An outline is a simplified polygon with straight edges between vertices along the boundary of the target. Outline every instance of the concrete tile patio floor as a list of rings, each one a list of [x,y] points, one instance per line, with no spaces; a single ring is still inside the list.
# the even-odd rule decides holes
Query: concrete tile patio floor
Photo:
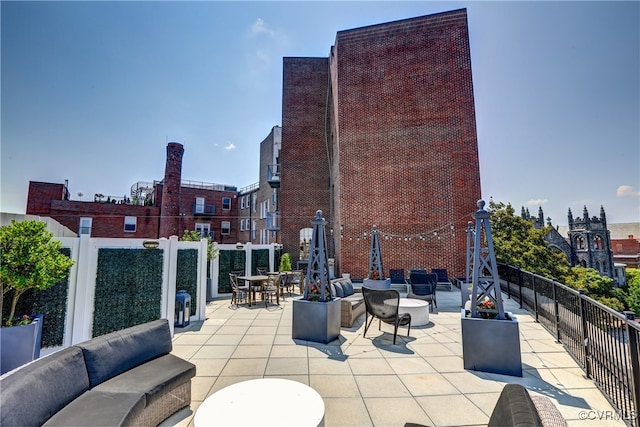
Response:
[[[245,380],[267,377],[287,378],[309,385],[321,395],[325,402],[325,426],[402,426],[407,422],[436,426],[485,426],[504,384],[512,382],[523,384],[531,393],[549,396],[571,426],[624,426],[609,402],[563,348],[547,331],[513,301],[505,298],[505,308],[517,316],[520,326],[523,377],[515,377],[467,370],[463,369],[460,316],[460,293],[455,287],[452,291],[438,290],[438,308],[434,308],[428,325],[412,328],[408,338],[406,328],[400,328],[396,345],[392,344],[393,327],[383,324],[381,332],[374,323],[364,338],[363,314],[351,328],[342,328],[340,338],[327,345],[291,339],[292,300],[300,296],[287,297],[279,306],[261,304],[231,308],[229,298],[213,300],[206,305],[207,320],[176,329],[173,353],[197,365],[197,374],[192,383],[192,400],[190,408],[182,410],[164,422],[162,426],[192,426],[194,413],[205,398],[226,386]],[[282,405],[272,410],[286,412],[287,402],[283,397]]]

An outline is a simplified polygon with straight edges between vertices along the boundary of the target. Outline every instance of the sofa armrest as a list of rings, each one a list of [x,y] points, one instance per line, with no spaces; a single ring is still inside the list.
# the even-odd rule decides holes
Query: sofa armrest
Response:
[[[568,427],[568,424],[558,409],[548,397],[543,396],[531,395],[531,399],[541,420],[543,427]]]

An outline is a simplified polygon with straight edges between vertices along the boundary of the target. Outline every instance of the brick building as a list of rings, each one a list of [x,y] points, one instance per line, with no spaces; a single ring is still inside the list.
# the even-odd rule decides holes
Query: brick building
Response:
[[[281,146],[281,137],[282,127],[274,126],[267,137],[260,144],[260,152],[259,181],[249,186],[239,189],[239,241],[261,244],[279,243],[280,215],[278,204],[280,181],[279,169],[280,165],[279,158]],[[251,238],[249,232],[252,232]]]
[[[285,252],[296,254],[302,229],[308,228],[316,210],[322,209],[329,228],[330,256],[335,256],[337,272],[348,272],[358,279],[367,276],[369,241],[367,234],[375,223],[381,232],[382,255],[386,271],[393,268],[447,268],[452,276],[464,274],[466,241],[464,231],[481,193],[469,42],[466,9],[453,11],[338,32],[328,58],[285,57],[283,61],[283,90],[280,209],[281,215],[281,237]]]
[[[181,179],[183,145],[171,142],[167,146],[167,157],[164,180],[151,183],[137,183],[132,186],[130,196],[115,197],[96,194],[93,201],[71,201],[67,183],[61,184],[30,181],[26,214],[51,217],[78,234],[89,234],[94,237],[151,238],[168,237],[172,235],[182,235],[185,230],[196,230],[220,243],[234,243],[238,241],[237,216],[237,188],[233,186],[200,182],[186,181]]]

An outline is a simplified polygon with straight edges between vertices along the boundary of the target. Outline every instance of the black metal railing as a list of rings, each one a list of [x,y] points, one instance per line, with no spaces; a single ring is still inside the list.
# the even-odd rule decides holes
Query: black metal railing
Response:
[[[590,298],[580,291],[575,290],[555,281],[508,265],[500,264],[499,269],[503,292],[519,302],[521,308],[528,310],[542,325],[556,337],[557,341],[563,344],[568,352],[620,412],[620,418],[630,425],[640,426],[639,409],[640,411],[640,325],[634,319],[634,314],[630,312],[619,313]]]

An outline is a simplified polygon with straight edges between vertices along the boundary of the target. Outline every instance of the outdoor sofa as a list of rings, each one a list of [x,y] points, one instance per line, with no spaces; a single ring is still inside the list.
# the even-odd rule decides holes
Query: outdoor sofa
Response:
[[[364,314],[366,307],[364,301],[363,294],[355,292],[350,278],[338,278],[330,281],[330,289],[332,298],[341,297],[341,327],[351,328],[357,318]]]
[[[127,425],[156,426],[169,416],[190,404],[191,398],[191,378],[195,377],[196,367],[191,363],[171,354],[172,343],[169,325],[165,318],[111,333],[77,344],[43,357],[5,374],[0,377],[0,400],[1,414],[0,423],[3,427],[18,426],[116,426]]]

